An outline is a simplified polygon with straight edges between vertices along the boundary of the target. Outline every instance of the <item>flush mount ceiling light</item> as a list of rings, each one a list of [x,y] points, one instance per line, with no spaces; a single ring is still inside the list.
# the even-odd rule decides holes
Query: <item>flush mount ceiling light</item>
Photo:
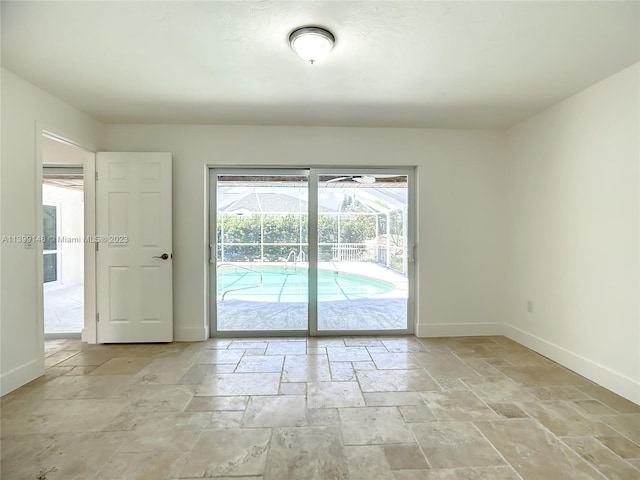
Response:
[[[312,64],[326,55],[333,47],[335,43],[335,37],[331,32],[323,28],[314,26],[307,26],[296,29],[289,35],[289,42],[294,52],[304,60]]]

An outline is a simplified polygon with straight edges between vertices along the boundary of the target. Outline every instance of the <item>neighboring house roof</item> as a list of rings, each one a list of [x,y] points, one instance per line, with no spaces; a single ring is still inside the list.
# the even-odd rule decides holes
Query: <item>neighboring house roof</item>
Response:
[[[221,208],[221,211],[228,213],[240,212],[253,213],[280,213],[284,214],[301,212],[306,213],[308,209],[308,201],[290,195],[279,193],[264,193],[250,192],[226,205]],[[320,205],[319,210],[322,212],[327,212],[336,211]]]

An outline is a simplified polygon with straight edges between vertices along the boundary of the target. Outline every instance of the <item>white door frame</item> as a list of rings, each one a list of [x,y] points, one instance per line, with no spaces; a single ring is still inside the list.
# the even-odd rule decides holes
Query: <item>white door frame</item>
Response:
[[[42,205],[43,159],[43,138],[46,137],[81,150],[86,153],[83,164],[84,190],[84,237],[95,237],[95,151],[68,137],[55,132],[56,129],[51,129],[40,123],[36,123],[36,205]],[[84,242],[84,327],[81,333],[82,341],[93,344],[97,342],[96,318],[96,266],[95,245]],[[35,240],[34,246],[36,250],[37,264],[37,281],[36,296],[38,331],[42,333],[38,343],[44,344],[44,329],[43,266],[42,262],[43,248],[43,243]],[[41,208],[36,208],[36,240],[43,236],[43,214]],[[77,166],[77,162],[69,165]]]

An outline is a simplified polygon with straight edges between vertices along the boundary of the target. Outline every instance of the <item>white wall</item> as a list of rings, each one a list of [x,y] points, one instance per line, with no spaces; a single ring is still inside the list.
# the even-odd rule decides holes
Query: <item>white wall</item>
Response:
[[[509,326],[506,333],[516,340],[552,358],[608,388],[640,403],[640,285],[639,188],[640,138],[639,65],[636,64],[508,130],[509,227],[510,259],[508,271]],[[533,314],[526,311],[526,300],[533,301]]]
[[[499,132],[413,129],[382,129],[307,127],[273,127],[150,125],[105,125],[102,145],[109,151],[166,151],[174,153],[174,304],[175,336],[176,340],[203,340],[207,331],[205,280],[208,268],[205,237],[206,165],[287,165],[418,165],[419,237],[418,241],[419,299],[419,335],[434,335],[499,333],[504,317],[504,265],[505,235],[503,134]]]
[[[0,221],[1,235],[34,235],[43,229],[38,223],[40,205],[39,186],[37,181],[40,128],[45,128],[90,149],[95,149],[100,126],[95,120],[3,69],[1,75],[1,154],[0,187],[2,194]],[[42,288],[38,280],[38,269],[42,259],[37,248],[25,249],[23,244],[2,243],[0,252],[2,301],[0,309],[0,389],[3,394],[41,375],[44,370],[44,352],[42,315],[36,293]]]

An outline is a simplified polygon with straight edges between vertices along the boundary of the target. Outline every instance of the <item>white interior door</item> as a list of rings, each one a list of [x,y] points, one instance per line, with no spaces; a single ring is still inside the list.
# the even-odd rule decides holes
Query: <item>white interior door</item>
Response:
[[[97,343],[169,342],[173,340],[172,259],[172,166],[170,153],[137,153],[101,152],[97,154],[96,209],[96,234],[99,245],[97,253]]]

